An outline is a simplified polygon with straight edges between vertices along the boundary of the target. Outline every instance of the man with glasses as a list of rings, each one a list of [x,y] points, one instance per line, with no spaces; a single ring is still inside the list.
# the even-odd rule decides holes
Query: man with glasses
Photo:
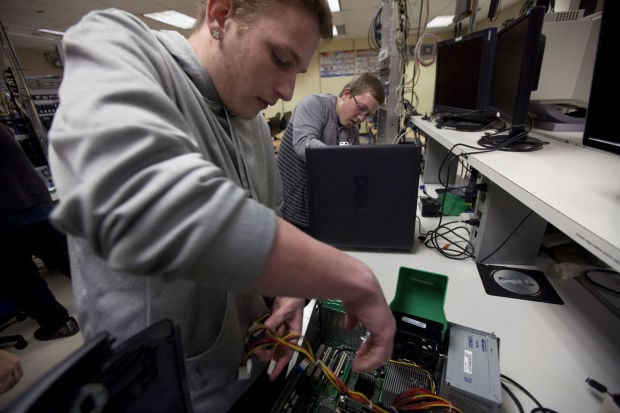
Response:
[[[355,77],[346,84],[338,96],[331,94],[315,94],[304,97],[297,106],[287,126],[280,147],[277,161],[283,184],[283,201],[282,214],[285,219],[307,232],[309,225],[305,157],[305,148],[332,145],[359,145],[359,124],[373,116],[385,99],[383,83],[376,77],[368,72]]]

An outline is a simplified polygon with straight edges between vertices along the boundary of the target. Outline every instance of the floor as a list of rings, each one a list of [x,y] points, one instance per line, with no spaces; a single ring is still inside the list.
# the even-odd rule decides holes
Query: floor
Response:
[[[25,391],[42,376],[83,344],[83,338],[81,333],[68,338],[49,341],[38,341],[33,336],[35,330],[39,327],[37,323],[29,317],[22,321],[13,324],[0,333],[2,335],[22,334],[28,343],[24,349],[18,350],[9,344],[1,345],[1,349],[18,354],[24,374],[20,382],[11,390],[0,396],[0,412],[4,409],[18,396]],[[71,315],[75,316],[75,312],[70,279],[59,272],[48,272],[44,269],[41,273],[59,302],[65,306]]]

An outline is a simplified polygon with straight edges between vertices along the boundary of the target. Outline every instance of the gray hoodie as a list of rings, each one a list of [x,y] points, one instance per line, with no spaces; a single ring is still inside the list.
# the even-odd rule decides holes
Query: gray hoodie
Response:
[[[236,380],[238,366],[244,363],[244,341],[248,325],[267,311],[262,297],[247,291],[264,267],[276,235],[276,212],[280,206],[281,186],[268,127],[261,114],[248,122],[228,113],[222,106],[207,74],[186,40],[175,31],[151,31],[138,18],[116,9],[90,13],[64,35],[65,69],[60,92],[60,105],[50,132],[50,162],[60,201],[52,216],[55,225],[68,234],[72,266],[72,279],[79,320],[85,339],[107,330],[119,343],[161,319],[170,318],[181,328],[190,388],[196,411],[225,411],[250,383]]]

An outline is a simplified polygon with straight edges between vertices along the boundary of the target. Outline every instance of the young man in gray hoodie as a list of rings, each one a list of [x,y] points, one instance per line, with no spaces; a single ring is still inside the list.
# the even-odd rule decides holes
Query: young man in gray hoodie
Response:
[[[371,333],[354,362],[354,369],[371,371],[390,357],[396,325],[377,279],[367,265],[345,253],[312,239],[278,216],[281,199],[281,185],[268,128],[260,112],[280,99],[291,100],[297,74],[306,71],[321,38],[331,37],[331,14],[324,0],[203,0],[193,34],[186,40],[178,32],[149,30],[137,17],[114,9],[90,13],[64,35],[65,70],[60,92],[60,104],[50,132],[50,161],[60,200],[52,221],[68,235],[73,270],[72,277],[79,322],[86,340],[103,330],[122,341],[165,317],[180,326],[190,390],[195,411],[226,412],[253,380],[237,380],[238,367],[245,364],[244,341],[250,324],[270,310],[265,326],[279,335],[301,331],[304,298],[341,298],[346,312],[347,328],[362,323]],[[284,351],[270,375],[273,379],[286,367],[292,354]],[[252,379],[264,369],[264,365],[252,369]],[[264,296],[276,297],[269,309]]]

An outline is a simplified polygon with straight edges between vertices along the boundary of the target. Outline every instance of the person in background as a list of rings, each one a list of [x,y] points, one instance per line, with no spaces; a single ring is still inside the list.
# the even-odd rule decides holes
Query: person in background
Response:
[[[40,326],[34,333],[35,339],[45,341],[73,336],[79,332],[79,327],[75,318],[71,317],[65,307],[59,303],[41,275],[32,258],[33,255],[40,259],[49,270],[57,270],[69,277],[71,276],[66,237],[50,224],[49,216],[54,206],[48,187],[34,167],[8,127],[0,122],[0,261],[3,267],[0,283],[0,295],[8,301],[34,319]]]
[[[120,343],[161,319],[171,319],[180,329],[191,396],[195,412],[228,412],[239,397],[268,366],[264,356],[247,372],[244,346],[249,326],[260,319],[276,335],[301,332],[305,298],[335,298],[343,301],[347,329],[362,324],[370,332],[352,365],[358,371],[371,371],[391,357],[396,324],[378,280],[366,264],[343,252],[313,239],[277,215],[281,201],[281,184],[267,124],[260,112],[280,99],[291,100],[297,75],[306,71],[321,38],[331,38],[331,17],[326,0],[202,0],[193,32],[187,39],[177,32],[150,30],[140,19],[124,11],[109,9],[89,13],[63,35],[65,70],[59,92],[60,102],[50,133],[50,162],[60,201],[52,215],[53,223],[68,235],[74,295],[85,340],[105,330]],[[287,366],[293,351],[278,352],[268,378],[275,379]],[[251,378],[239,380],[239,368]]]
[[[21,379],[23,375],[23,372],[20,361],[18,356],[13,353],[0,349],[0,395],[5,393],[12,389]]]
[[[277,163],[283,181],[283,198],[282,217],[307,233],[309,227],[308,204],[308,192],[306,175],[305,152],[306,148],[330,145],[359,145],[359,124],[372,116],[384,101],[384,87],[377,77],[369,73],[356,76],[346,84],[338,96],[331,94],[315,94],[304,97],[297,106],[287,126],[278,152]]]

